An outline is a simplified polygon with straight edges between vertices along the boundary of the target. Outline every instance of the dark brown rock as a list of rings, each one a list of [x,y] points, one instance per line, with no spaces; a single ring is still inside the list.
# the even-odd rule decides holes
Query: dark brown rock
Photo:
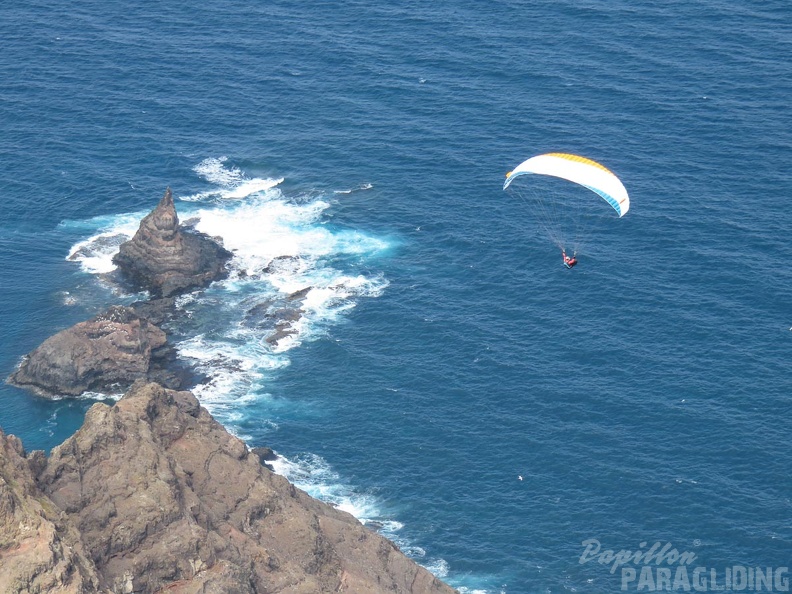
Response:
[[[278,459],[278,455],[269,447],[257,447],[251,449],[251,453],[253,453],[257,455],[261,461],[273,461]]]
[[[113,306],[103,313],[87,321],[79,323],[50,337],[24,358],[18,369],[8,379],[9,383],[32,390],[41,396],[79,395],[87,391],[110,392],[123,392],[137,379],[155,377],[167,380],[167,374],[156,363],[168,355],[166,348],[166,335],[161,329],[136,313],[129,307]]]
[[[269,447],[257,447],[251,449],[251,453],[257,455],[262,465],[271,471],[274,471],[274,467],[268,463],[278,459],[278,455]]]
[[[277,345],[278,342],[284,338],[297,334],[297,330],[293,325],[291,321],[285,320],[287,321],[280,321],[275,324],[274,331],[265,339],[268,344],[273,345]]]
[[[301,266],[301,262],[300,258],[296,256],[285,255],[283,256],[278,256],[272,259],[264,269],[263,272],[269,274],[274,274],[286,272],[291,273],[296,272]]]
[[[304,300],[307,294],[314,288],[309,286],[292,293],[287,296],[287,301],[300,301]]]
[[[181,227],[169,187],[158,206],[141,221],[138,231],[130,241],[123,243],[113,260],[122,276],[136,288],[147,290],[155,297],[167,297],[199,288],[227,276],[226,264],[233,255],[207,236]]]
[[[134,302],[130,306],[139,316],[145,318],[158,326],[167,321],[171,321],[175,314],[175,299],[171,297],[151,300]]]

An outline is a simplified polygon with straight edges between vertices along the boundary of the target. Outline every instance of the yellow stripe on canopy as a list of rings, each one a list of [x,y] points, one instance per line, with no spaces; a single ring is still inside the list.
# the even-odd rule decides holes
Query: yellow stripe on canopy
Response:
[[[599,195],[607,201],[621,217],[630,209],[630,201],[626,190],[619,178],[608,169],[599,163],[582,156],[564,153],[550,153],[533,157],[521,163],[509,173],[503,187],[505,191],[516,177],[527,174],[535,174],[552,176],[567,180],[585,187]]]

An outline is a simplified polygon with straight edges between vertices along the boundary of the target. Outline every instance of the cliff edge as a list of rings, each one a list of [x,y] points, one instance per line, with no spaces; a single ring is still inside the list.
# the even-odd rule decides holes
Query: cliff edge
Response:
[[[54,449],[47,460],[39,451],[25,457],[16,438],[4,436],[0,472],[0,535],[7,535],[0,544],[0,592],[44,592],[54,584],[68,592],[264,593],[356,593],[451,594],[453,590],[400,552],[394,544],[361,525],[353,516],[312,498],[263,466],[257,455],[215,421],[190,392],[168,390],[158,384],[139,381],[112,407],[99,403],[91,407],[79,432]],[[33,526],[22,535],[20,525]]]

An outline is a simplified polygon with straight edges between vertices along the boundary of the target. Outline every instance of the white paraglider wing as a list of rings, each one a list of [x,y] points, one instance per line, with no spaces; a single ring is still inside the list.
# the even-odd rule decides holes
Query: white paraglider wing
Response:
[[[629,210],[630,202],[627,192],[619,178],[599,163],[581,156],[563,153],[549,153],[530,158],[519,165],[512,171],[507,174],[507,178],[504,184],[504,191],[517,176],[528,174],[536,174],[553,176],[573,182],[585,187],[596,193],[606,200],[616,211],[621,218]]]

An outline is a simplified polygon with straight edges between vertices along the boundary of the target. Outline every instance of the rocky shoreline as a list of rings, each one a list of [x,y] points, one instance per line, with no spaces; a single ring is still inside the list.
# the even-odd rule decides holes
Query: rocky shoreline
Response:
[[[119,278],[134,290],[146,290],[154,299],[127,306],[113,306],[91,319],[55,334],[26,356],[7,382],[46,397],[76,396],[87,392],[126,393],[113,407],[98,403],[91,407],[80,430],[47,455],[39,451],[26,453],[17,437],[0,434],[0,592],[171,592],[186,593],[267,592],[452,593],[452,589],[400,552],[394,544],[363,526],[351,515],[312,498],[271,471],[272,449],[250,449],[218,424],[187,389],[195,379],[178,362],[160,324],[175,315],[173,298],[227,277],[232,254],[215,241],[180,224],[169,188],[156,208],[142,220],[136,236],[121,245],[115,258]],[[270,332],[270,344],[288,335],[309,287],[276,301],[259,304],[250,310],[247,322]],[[289,265],[288,259],[271,263],[273,267]]]
[[[42,397],[78,396],[86,392],[121,395],[138,379],[155,381],[171,389],[189,389],[195,386],[198,375],[177,360],[161,325],[167,321],[179,321],[174,298],[206,287],[211,283],[228,277],[228,263],[234,255],[213,239],[180,222],[169,187],[156,207],[143,219],[135,235],[128,241],[120,243],[118,253],[112,258],[118,269],[107,279],[132,292],[147,291],[151,298],[128,306],[113,306],[91,319],[77,324],[52,336],[23,358],[17,369],[7,379],[8,383],[31,391]],[[273,345],[295,333],[295,324],[304,312],[301,306],[311,286],[276,299],[269,299],[252,306],[246,315],[245,324],[260,330],[268,344]],[[276,273],[285,267],[300,265],[296,257],[275,257],[263,273]]]

